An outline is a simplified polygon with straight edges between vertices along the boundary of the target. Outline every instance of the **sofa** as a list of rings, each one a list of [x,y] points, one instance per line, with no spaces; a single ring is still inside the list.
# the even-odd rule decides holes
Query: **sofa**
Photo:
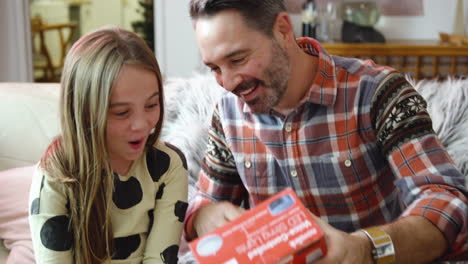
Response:
[[[55,83],[40,84],[36,83],[0,83],[0,230],[0,264],[22,264],[34,262],[27,218],[29,185],[34,167],[48,144],[58,132],[58,106],[59,84]],[[225,91],[219,87],[210,74],[195,74],[188,78],[174,78],[166,80],[164,85],[166,112],[161,138],[179,147],[186,155],[189,168],[189,197],[195,192],[193,186],[197,177],[206,142],[207,129],[210,123],[211,114],[215,103]],[[422,81],[414,84],[418,91],[426,98],[435,130],[461,170],[468,178],[468,80],[458,80],[449,79],[442,81]],[[195,262],[183,243],[179,263],[190,263]]]

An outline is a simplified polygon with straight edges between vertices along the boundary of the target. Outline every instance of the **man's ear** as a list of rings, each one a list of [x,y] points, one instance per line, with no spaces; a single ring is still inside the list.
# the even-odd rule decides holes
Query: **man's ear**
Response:
[[[288,43],[295,43],[294,33],[293,26],[291,20],[289,16],[286,12],[280,12],[277,16],[275,20],[275,23],[273,29],[273,34],[276,39],[277,40],[281,43],[285,43],[282,45],[288,45]]]

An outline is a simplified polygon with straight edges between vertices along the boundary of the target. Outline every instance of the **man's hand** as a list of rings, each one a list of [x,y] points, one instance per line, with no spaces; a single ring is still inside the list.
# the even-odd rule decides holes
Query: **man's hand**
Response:
[[[316,264],[341,263],[374,263],[371,256],[371,245],[369,239],[363,232],[359,231],[349,234],[338,230],[314,215],[314,219],[323,231],[327,248],[327,255],[313,263]]]
[[[395,249],[395,253],[396,263],[426,263],[432,261],[443,254],[447,248],[447,242],[438,228],[426,219],[420,216],[408,216],[386,225],[378,226],[389,234],[392,239]],[[372,247],[369,238],[361,231],[357,231],[349,234],[338,230],[316,216],[313,216],[317,223],[321,228],[324,234],[327,247],[327,255],[313,264],[344,263],[374,263],[371,255]]]
[[[199,237],[214,230],[215,229],[222,226],[226,223],[236,218],[242,214],[245,210],[228,202],[220,202],[216,203],[209,204],[200,208],[194,217],[193,226]]]

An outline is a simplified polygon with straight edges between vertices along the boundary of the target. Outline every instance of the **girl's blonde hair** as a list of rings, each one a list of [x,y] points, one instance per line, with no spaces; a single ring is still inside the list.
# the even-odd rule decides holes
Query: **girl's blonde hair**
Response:
[[[113,237],[110,216],[113,188],[113,174],[109,161],[108,147],[106,143],[106,126],[109,102],[114,83],[123,65],[128,64],[138,66],[153,72],[157,77],[160,95],[159,99],[161,118],[164,114],[163,99],[162,78],[158,64],[152,52],[143,40],[134,33],[114,27],[101,29],[81,37],[72,47],[66,57],[61,80],[60,113],[61,136],[57,137],[50,145],[41,161],[42,166],[48,174],[50,178],[63,183],[67,193],[70,211],[70,224],[69,229],[73,234],[73,245],[72,249],[75,263],[79,264],[102,263],[110,260],[113,246],[112,241]],[[154,144],[160,134],[163,117],[155,125],[155,131],[148,137],[147,147]]]

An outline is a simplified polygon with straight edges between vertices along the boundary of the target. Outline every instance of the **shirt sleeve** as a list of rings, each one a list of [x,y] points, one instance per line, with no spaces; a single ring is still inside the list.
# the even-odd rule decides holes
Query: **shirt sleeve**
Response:
[[[449,244],[449,250],[445,256],[449,258],[458,255],[468,250],[468,219],[467,192],[464,186],[464,177],[458,169],[438,138],[432,128],[432,122],[428,113],[426,102],[406,80],[401,74],[395,73],[390,75],[379,85],[373,99],[371,111],[371,118],[377,133],[377,138],[383,153],[387,158],[392,169],[397,178],[395,184],[399,189],[405,209],[401,217],[416,215],[424,217],[431,222],[442,232]]]
[[[154,211],[154,216],[151,222],[151,228],[149,232],[144,256],[143,263],[147,264],[152,263],[177,264],[178,261],[177,256],[179,249],[179,245],[183,228],[183,223],[187,208],[188,178],[187,167],[184,155],[173,146],[166,143],[167,149],[167,153],[170,157],[170,166],[168,171],[160,178],[158,190],[156,194],[156,201]]]
[[[33,176],[29,199],[30,203],[29,219],[36,262],[41,264],[45,263],[50,264],[55,263],[59,264],[73,263],[72,254],[72,250],[73,237],[72,232],[69,228],[70,224],[68,205],[68,199],[66,194],[64,185],[60,182],[52,181],[38,165]]]
[[[185,228],[185,233],[187,241],[194,239],[187,236],[193,231],[192,220],[192,215],[201,207],[212,202],[223,201],[229,201],[239,206],[248,199],[248,195],[237,171],[232,153],[229,148],[225,136],[220,119],[219,110],[219,104],[215,108],[212,118],[211,126],[208,133],[208,138],[207,149],[201,167],[202,167],[196,185],[197,191],[191,201],[187,213]]]

